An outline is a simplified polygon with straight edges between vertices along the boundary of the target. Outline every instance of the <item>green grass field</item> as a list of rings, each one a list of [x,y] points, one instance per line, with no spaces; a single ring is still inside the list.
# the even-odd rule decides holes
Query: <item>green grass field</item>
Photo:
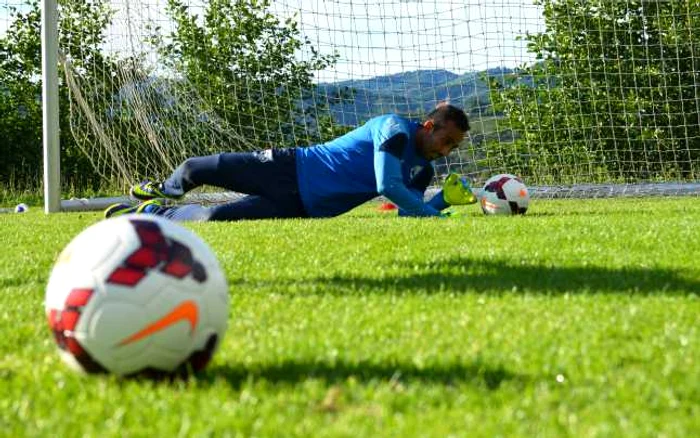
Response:
[[[348,437],[409,436],[679,437],[698,436],[700,421],[700,199],[658,199],[534,201],[526,217],[484,217],[476,207],[464,208],[464,217],[455,220],[405,219],[377,212],[372,204],[336,219],[189,224],[217,253],[228,278],[232,300],[230,326],[221,349],[210,366],[199,378],[171,383],[84,376],[75,373],[62,364],[44,316],[43,295],[50,269],[60,250],[85,227],[101,219],[98,213],[43,215],[38,207],[25,215],[0,214],[3,249],[0,258],[0,435],[9,437],[136,436],[344,436]]]

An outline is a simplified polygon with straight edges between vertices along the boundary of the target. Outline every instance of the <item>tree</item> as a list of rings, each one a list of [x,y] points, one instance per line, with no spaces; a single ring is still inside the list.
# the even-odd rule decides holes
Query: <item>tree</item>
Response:
[[[165,36],[159,27],[154,28],[152,41],[165,61],[167,67],[179,77],[186,78],[200,96],[209,102],[217,114],[238,130],[238,134],[249,143],[245,145],[228,145],[249,148],[277,147],[311,143],[319,139],[317,120],[328,114],[314,97],[313,72],[324,69],[334,63],[337,55],[322,55],[301,35],[296,22],[291,18],[281,21],[268,11],[270,2],[266,0],[210,0],[206,5],[201,19],[190,10],[188,3],[182,0],[168,0],[167,11],[176,28]],[[309,58],[301,61],[297,55],[305,48],[310,54]]]
[[[42,151],[41,60],[41,44],[40,40],[41,10],[38,0],[31,0],[25,12],[11,8],[11,23],[4,37],[0,38],[0,130],[3,134],[0,151],[3,158],[0,162],[0,184],[10,183],[22,189],[36,189],[41,185],[42,165]],[[102,55],[100,47],[104,39],[104,32],[111,19],[111,11],[106,7],[107,0],[95,0],[88,2],[81,0],[61,0],[59,7],[59,44],[65,56],[73,61],[77,74],[84,78],[96,71],[102,71],[109,60]],[[82,187],[99,185],[89,160],[78,148],[69,128],[69,99],[67,87],[61,82],[59,94],[62,184],[66,187]]]
[[[310,143],[344,129],[332,123],[325,108],[319,104],[312,80],[313,72],[327,67],[335,61],[337,55],[320,55],[300,33],[294,19],[280,21],[268,12],[269,1],[211,0],[205,3],[206,12],[202,20],[193,15],[182,0],[170,0],[167,8],[175,31],[164,36],[160,28],[153,28],[153,42],[164,63],[154,66],[144,61],[154,53],[104,53],[107,32],[114,14],[109,0],[59,0],[59,46],[67,63],[61,63],[59,95],[62,185],[80,191],[103,188],[108,179],[123,181],[134,176],[162,176],[191,144],[199,143],[197,151],[204,153],[223,148],[253,148]],[[0,125],[4,137],[0,149],[4,159],[0,164],[0,182],[15,181],[34,189],[39,187],[42,163],[40,82],[40,8],[37,0],[31,0],[27,9],[12,11],[12,20],[6,35],[0,39]],[[222,144],[200,145],[209,140],[215,130]],[[304,49],[311,55],[300,61],[297,56]],[[185,114],[176,114],[185,107]]]
[[[698,0],[629,0],[624,2],[603,0],[535,0],[543,8],[546,31],[536,34],[527,34],[528,50],[536,55],[538,61],[500,79],[490,78],[490,93],[495,110],[506,116],[507,122],[519,136],[512,144],[489,143],[489,158],[542,182],[565,182],[685,178],[694,179],[700,175],[700,60],[700,35],[696,23],[700,8]]]

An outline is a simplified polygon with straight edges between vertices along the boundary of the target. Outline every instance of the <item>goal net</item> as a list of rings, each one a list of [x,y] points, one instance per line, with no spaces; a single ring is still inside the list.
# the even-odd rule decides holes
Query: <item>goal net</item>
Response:
[[[495,173],[519,174],[541,196],[606,196],[614,194],[696,193],[700,162],[700,3],[686,0],[434,0],[430,1],[294,0],[63,0],[59,14],[63,79],[69,94],[69,126],[78,149],[89,158],[97,175],[121,189],[144,178],[163,178],[184,158],[218,152],[310,145],[333,138],[377,115],[393,112],[418,120],[443,100],[465,108],[473,126],[468,139],[452,156],[436,162],[437,184],[449,171],[464,174],[477,186]]]

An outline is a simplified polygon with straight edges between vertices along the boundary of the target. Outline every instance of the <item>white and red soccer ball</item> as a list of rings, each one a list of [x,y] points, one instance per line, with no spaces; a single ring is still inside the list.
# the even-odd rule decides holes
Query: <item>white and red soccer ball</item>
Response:
[[[148,215],[129,215],[102,221],[86,229],[73,239],[63,251],[55,264],[46,289],[45,310],[62,359],[74,368],[87,372],[108,372],[120,375],[148,374],[161,375],[195,372],[205,367],[220,344],[227,328],[229,301],[227,282],[215,256],[208,246],[192,232],[168,220]]]
[[[525,214],[529,205],[530,195],[527,187],[519,177],[509,174],[498,174],[488,179],[485,184],[481,192],[479,201],[483,212],[489,215],[516,215]]]

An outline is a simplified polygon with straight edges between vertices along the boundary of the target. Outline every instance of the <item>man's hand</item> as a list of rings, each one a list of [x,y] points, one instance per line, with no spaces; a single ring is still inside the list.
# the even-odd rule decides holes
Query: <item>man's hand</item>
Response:
[[[458,174],[450,173],[444,182],[443,187],[443,198],[445,202],[451,205],[460,205],[473,204],[477,202],[476,196],[472,192],[468,182],[466,178],[460,177]]]
[[[452,210],[447,210],[442,212],[440,217],[443,218],[455,219],[456,218],[463,218],[462,213]]]

